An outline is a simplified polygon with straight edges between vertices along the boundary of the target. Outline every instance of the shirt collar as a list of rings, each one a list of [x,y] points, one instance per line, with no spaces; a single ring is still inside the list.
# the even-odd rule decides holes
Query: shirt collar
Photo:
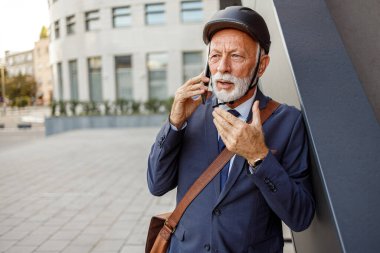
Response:
[[[253,102],[256,96],[257,90],[256,88],[253,96],[246,101],[235,108],[233,109],[239,112],[240,114],[239,118],[245,121],[247,121],[249,114],[252,109]],[[221,109],[226,110],[226,111],[231,109],[230,107],[225,104],[224,104],[220,106]]]

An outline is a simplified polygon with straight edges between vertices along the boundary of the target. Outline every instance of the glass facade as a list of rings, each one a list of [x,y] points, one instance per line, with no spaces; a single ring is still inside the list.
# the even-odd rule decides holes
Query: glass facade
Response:
[[[76,33],[75,32],[75,17],[73,14],[72,16],[66,17],[66,31],[68,35]]]
[[[103,100],[102,89],[102,74],[101,61],[101,57],[90,57],[92,58],[88,58],[88,66],[89,80],[89,84],[90,100],[94,102],[100,102]]]
[[[167,71],[168,57],[167,53],[150,53],[147,57],[148,76],[149,94],[150,99],[154,98],[159,99],[165,99],[168,97],[167,88]]]
[[[183,55],[183,81],[185,82],[191,78],[196,76],[200,74],[203,70],[204,66],[202,57],[202,53],[203,52],[200,51],[196,52],[184,52]]]
[[[145,6],[146,20],[146,24],[150,25],[163,24],[166,22],[165,17],[165,7],[164,3],[158,3],[156,4],[146,4]]]
[[[181,4],[181,16],[182,22],[186,23],[187,22],[199,22],[203,21],[203,5],[202,1],[182,1]]]
[[[57,63],[57,70],[58,86],[58,92],[59,92],[58,96],[59,100],[63,100],[64,96],[63,95],[63,80],[62,67],[62,63]]]
[[[114,28],[127,27],[131,25],[131,11],[129,6],[125,6],[127,7],[121,7],[113,8],[113,26]]]
[[[93,11],[87,12],[85,14],[85,23],[86,31],[88,31],[99,30],[100,26],[100,22],[99,11],[97,10]]]
[[[115,64],[116,86],[116,95],[117,99],[123,99],[132,100],[133,98],[133,89],[132,68],[132,56],[128,55],[126,56],[116,56],[115,59]]]
[[[71,100],[75,100],[77,101],[79,100],[78,87],[78,75],[77,64],[77,60],[73,60],[69,61],[69,72],[70,84]]]

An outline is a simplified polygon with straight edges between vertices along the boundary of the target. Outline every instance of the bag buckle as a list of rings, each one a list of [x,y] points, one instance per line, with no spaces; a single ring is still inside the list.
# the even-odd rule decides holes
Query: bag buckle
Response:
[[[175,232],[176,228],[173,228],[169,225],[168,220],[165,220],[164,226],[165,226],[168,231],[172,234]]]

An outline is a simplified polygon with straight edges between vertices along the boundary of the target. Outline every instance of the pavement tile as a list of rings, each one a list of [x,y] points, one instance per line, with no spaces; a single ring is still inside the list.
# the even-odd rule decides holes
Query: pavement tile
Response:
[[[141,253],[145,251],[145,244],[144,246],[138,245],[127,245],[122,248],[121,253]]]
[[[101,240],[97,245],[92,252],[117,252],[121,249],[124,242],[124,240]]]
[[[11,226],[13,227],[18,225],[24,221],[25,220],[24,218],[16,217],[10,217],[5,219],[1,222],[0,226]]]
[[[130,231],[126,229],[112,229],[108,231],[107,232],[104,237],[106,239],[113,239],[126,240],[130,233]]]
[[[73,245],[79,246],[77,245],[83,246],[87,246],[96,245],[99,240],[102,236],[103,235],[95,234],[81,234],[73,240],[71,243]]]
[[[9,226],[0,226],[0,235],[2,235],[7,232],[11,230],[13,227]]]
[[[37,248],[33,246],[15,246],[10,248],[5,252],[10,253],[31,253]]]
[[[53,234],[61,228],[57,226],[41,226],[37,228],[30,234],[33,235],[40,235],[49,236]]]
[[[1,240],[19,240],[25,237],[29,232],[30,231],[24,231],[12,230],[8,232],[7,232],[0,237]]]
[[[37,250],[40,251],[62,251],[69,243],[69,241],[59,240],[48,240],[40,246]]]
[[[41,223],[33,222],[23,222],[13,229],[13,231],[22,232],[30,232],[34,231],[37,227],[41,226]]]
[[[15,240],[4,240],[0,239],[0,252],[4,252],[5,251],[14,245],[17,241]]]
[[[82,231],[82,234],[93,234],[104,235],[107,231],[109,228],[109,226],[99,225],[91,225],[87,227]]]
[[[58,232],[54,234],[51,238],[53,240],[70,240],[70,241],[77,237],[81,231],[79,230],[59,230]]]
[[[35,235],[29,235],[25,237],[25,238],[20,241],[18,241],[17,245],[28,246],[38,246],[40,245],[48,239],[49,235],[39,234]]]
[[[62,228],[62,229],[67,230],[81,230],[85,228],[88,224],[89,223],[88,221],[84,221],[78,222],[70,221],[69,223],[65,224]]]
[[[88,246],[86,246],[80,245],[82,246],[76,245],[69,245],[69,246],[65,248],[62,252],[63,253],[86,253],[90,252],[92,247],[93,247],[92,245]]]

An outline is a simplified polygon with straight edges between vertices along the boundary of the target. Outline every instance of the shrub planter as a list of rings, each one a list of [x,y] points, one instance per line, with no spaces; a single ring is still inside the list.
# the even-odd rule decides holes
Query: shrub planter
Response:
[[[79,129],[104,128],[116,128],[139,127],[158,127],[162,125],[164,121],[168,118],[168,114],[156,114],[152,115],[140,115],[106,116],[82,116],[60,117],[50,117],[45,119],[45,132],[46,136],[47,136],[64,132]]]

